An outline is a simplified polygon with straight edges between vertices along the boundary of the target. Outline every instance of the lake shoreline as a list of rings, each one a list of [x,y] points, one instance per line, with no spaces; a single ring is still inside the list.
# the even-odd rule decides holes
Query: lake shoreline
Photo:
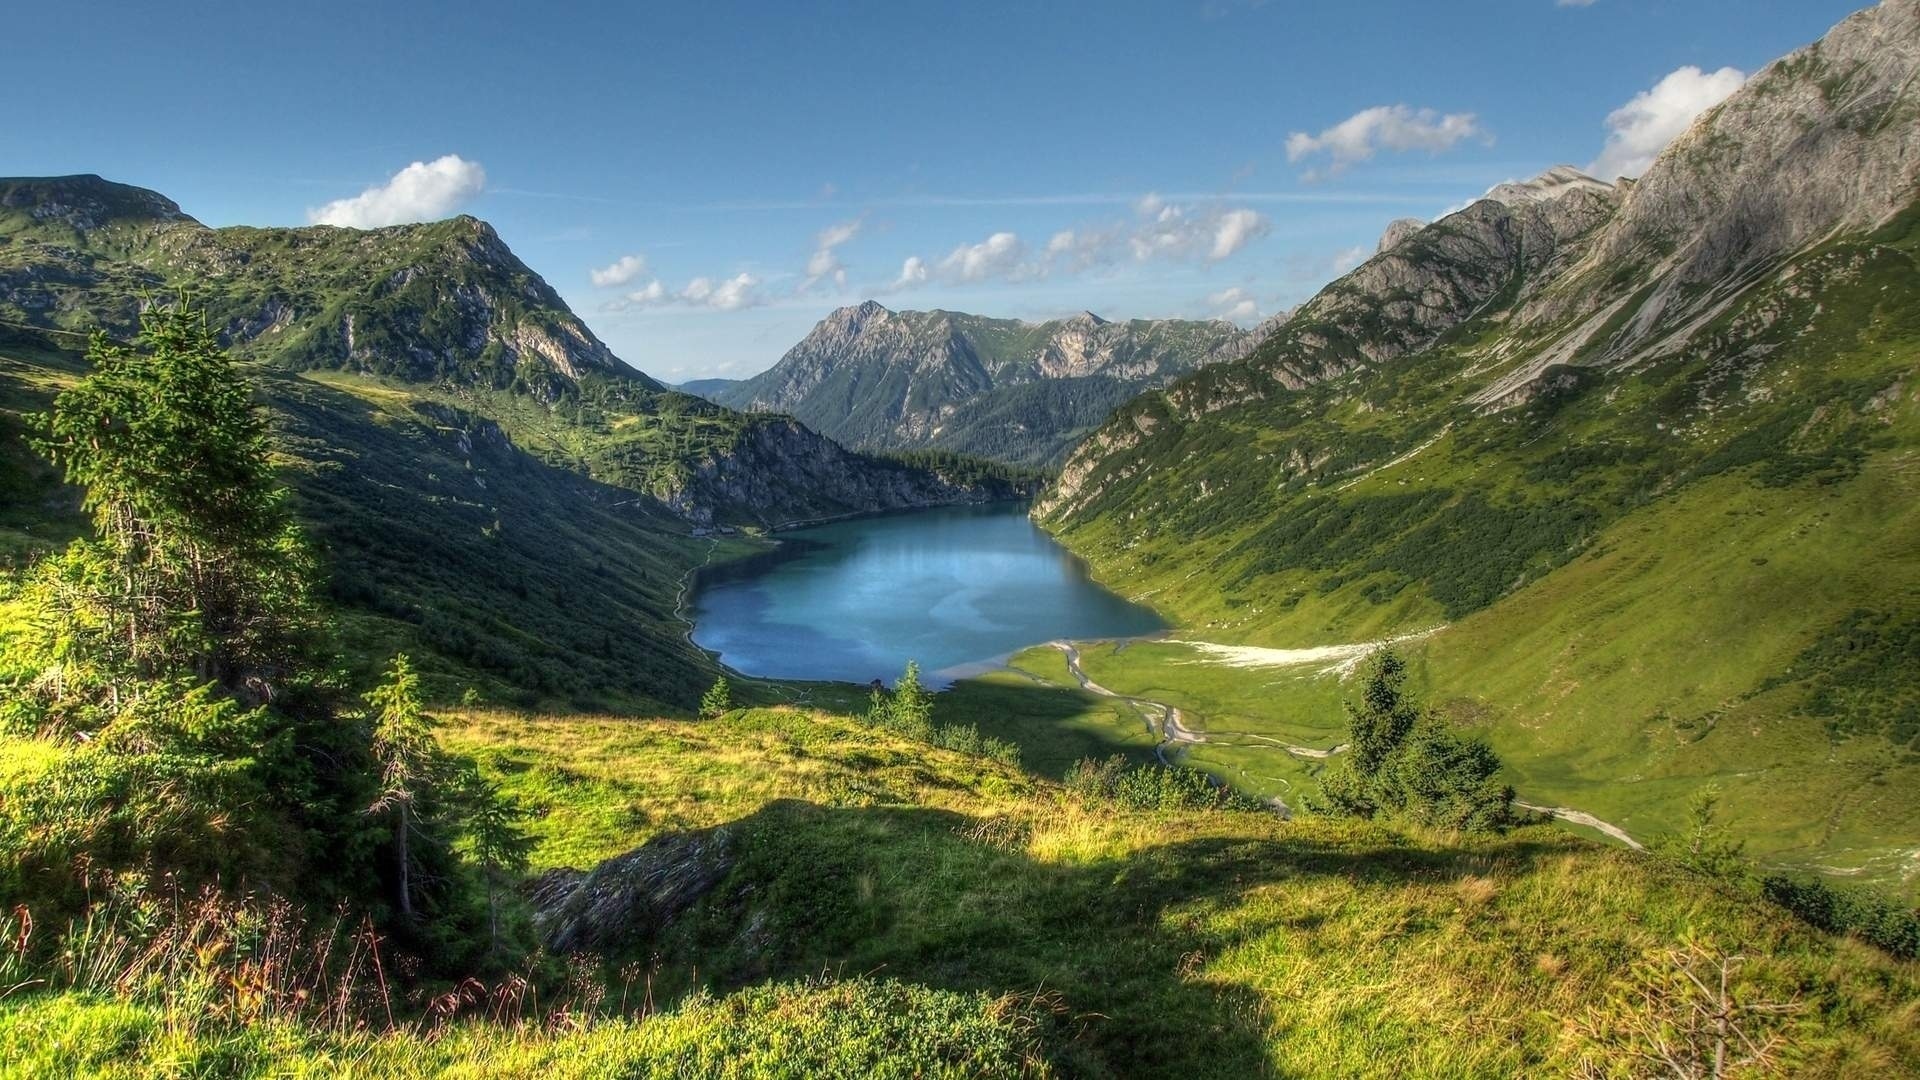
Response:
[[[692,573],[680,607],[690,642],[727,670],[752,679],[867,684],[876,678],[891,682],[910,659],[944,684],[1005,666],[1012,654],[1056,638],[1130,638],[1169,632],[1174,628],[1151,609],[1128,601],[1093,579],[1084,562],[1032,523],[1026,499],[1007,500],[839,516],[815,526],[790,523],[779,535],[755,536],[713,555]]]

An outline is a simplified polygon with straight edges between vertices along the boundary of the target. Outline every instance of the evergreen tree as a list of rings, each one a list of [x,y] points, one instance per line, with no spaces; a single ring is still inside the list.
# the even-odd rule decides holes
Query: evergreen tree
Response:
[[[98,692],[114,706],[136,680],[180,676],[214,682],[257,703],[272,698],[276,684],[299,666],[317,620],[309,589],[311,565],[273,474],[265,425],[244,382],[200,314],[180,304],[147,308],[135,341],[125,346],[96,334],[88,351],[93,371],[56,397],[51,413],[39,418],[36,446],[62,467],[67,480],[82,487],[97,534],[40,565],[27,592],[36,611],[43,668],[58,694]]]
[[[702,697],[699,707],[699,715],[703,718],[712,718],[717,717],[731,710],[732,706],[730,685],[723,676],[718,679]]]
[[[502,895],[528,866],[532,840],[521,827],[527,816],[525,809],[503,796],[495,784],[469,769],[462,778],[462,802],[464,811],[464,849],[481,874],[486,897],[489,932],[489,955],[497,956],[501,948],[500,901]]]
[[[1498,830],[1511,823],[1514,791],[1497,780],[1502,764],[1489,746],[1451,730],[1442,720],[1424,712],[1405,692],[1405,662],[1389,648],[1376,652],[1365,668],[1359,700],[1347,702],[1348,726],[1347,754],[1322,773],[1319,795],[1309,800],[1311,808],[1339,815],[1365,817],[1390,816],[1424,826],[1472,831]]]
[[[1407,697],[1404,686],[1406,674],[1405,663],[1393,649],[1381,649],[1372,656],[1366,666],[1359,700],[1345,702],[1349,731],[1349,753],[1357,771],[1368,776],[1377,772],[1388,756],[1403,743],[1419,719],[1419,710]]]
[[[422,708],[416,675],[404,653],[394,658],[385,682],[366,695],[373,712],[372,751],[380,770],[379,793],[368,812],[390,814],[394,880],[397,909],[406,921],[415,918],[412,839],[420,824],[417,808],[436,777],[440,761],[432,733],[432,721]]]
[[[932,695],[921,683],[917,661],[910,660],[895,687],[888,705],[889,720],[893,726],[912,737],[928,741],[933,735],[932,710]]]

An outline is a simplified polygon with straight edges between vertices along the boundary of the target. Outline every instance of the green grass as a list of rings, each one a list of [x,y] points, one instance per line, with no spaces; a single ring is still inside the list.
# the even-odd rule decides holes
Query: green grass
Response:
[[[0,1070],[10,1078],[69,1078],[301,1077],[375,1080],[438,1077],[574,1080],[615,1076],[640,1080],[688,1077],[780,1078],[804,1075],[850,1080],[1046,1076],[1031,1021],[1019,1002],[937,990],[889,981],[854,979],[755,987],[723,997],[695,997],[672,1010],[638,1019],[593,1021],[581,1029],[544,1030],[536,1021],[513,1026],[464,1021],[439,1031],[409,1030],[381,1035],[325,1032],[278,1020],[231,1029],[157,1008],[79,994],[25,996],[0,1002]]]
[[[1006,739],[1020,748],[1021,767],[1056,780],[1064,777],[1077,761],[1120,753],[1141,761],[1151,760],[1154,740],[1136,708],[1079,690],[1066,678],[1063,660],[1058,662],[1058,679],[1028,669],[1029,664],[1045,672],[1047,659],[1061,656],[1056,650],[1031,650],[1015,659],[1012,669],[962,680],[936,698],[936,717],[940,722],[974,724],[984,735]]]
[[[245,1015],[245,999],[204,980],[52,994],[25,988],[0,998],[0,1060],[21,1076],[938,1076],[955,1075],[1418,1077],[1570,1074],[1586,1061],[1619,1065],[1641,1024],[1667,1022],[1684,1003],[1646,995],[1648,983],[1671,984],[1687,959],[1740,955],[1732,981],[1741,1002],[1792,1004],[1791,1012],[1741,1014],[1743,1029],[1780,1039],[1778,1069],[1795,1077],[1887,1076],[1920,1069],[1920,967],[1809,929],[1770,904],[1664,861],[1533,827],[1504,836],[1463,837],[1253,811],[1133,811],[1080,796],[1000,762],[926,746],[830,713],[763,707],[704,721],[457,711],[441,718],[440,737],[533,814],[533,870],[586,865],[658,838],[724,825],[732,860],[717,884],[670,921],[631,928],[604,962],[607,999],[514,1006],[510,1022],[408,1020],[368,1029]]]
[[[1606,848],[1538,827],[1498,839],[1429,835],[1316,819],[1287,822],[1265,813],[1129,812],[1080,803],[1052,785],[987,760],[926,748],[830,715],[777,709],[740,712],[713,723],[470,714],[449,719],[443,736],[542,818],[535,865],[584,865],[662,834],[726,824],[739,836],[739,861],[721,885],[676,922],[630,941],[633,956],[653,958],[663,996],[701,985],[714,991],[828,971],[875,972],[918,985],[991,997],[1054,991],[1067,1020],[1048,1028],[1047,1056],[1069,1073],[1095,1075],[1473,1075],[1561,1073],[1593,1046],[1553,1016],[1603,1026],[1610,995],[1685,941],[1753,957],[1742,976],[1754,995],[1792,995],[1804,1004],[1790,1024],[1796,1075],[1842,1075],[1920,1067],[1920,1041],[1914,1038],[1919,969],[1801,928],[1780,911],[1651,857]]]

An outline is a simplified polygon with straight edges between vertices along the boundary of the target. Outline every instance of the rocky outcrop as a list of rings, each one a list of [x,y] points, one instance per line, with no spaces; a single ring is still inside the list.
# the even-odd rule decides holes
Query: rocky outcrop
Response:
[[[603,953],[645,941],[700,900],[727,876],[736,861],[733,832],[724,827],[662,835],[623,855],[605,861],[589,872],[568,868],[551,870],[530,881],[525,893],[533,910],[532,923],[544,946],[553,953],[594,952]]]
[[[1391,222],[1383,232],[1376,246],[1376,254],[1388,252],[1399,246],[1404,241],[1425,228],[1428,222],[1418,218],[1403,218]]]
[[[705,455],[660,495],[672,511],[701,526],[720,520],[746,520],[774,526],[875,511],[985,502],[1030,497],[1038,484],[950,478],[936,469],[919,468],[846,450],[788,417],[766,417],[748,425],[729,448]]]
[[[1021,460],[1042,460],[1052,452],[1054,437],[1069,437],[1102,419],[1112,404],[1207,364],[1241,357],[1259,339],[1224,321],[1143,320],[1112,322],[1086,311],[1066,319],[1032,323],[951,312],[896,312],[870,301],[832,312],[767,372],[718,392],[715,399],[737,408],[788,413],[848,445],[893,449],[935,447]],[[1038,457],[1009,454],[982,439],[975,426],[998,430],[1009,422],[1028,426],[1026,445],[1039,447]]]

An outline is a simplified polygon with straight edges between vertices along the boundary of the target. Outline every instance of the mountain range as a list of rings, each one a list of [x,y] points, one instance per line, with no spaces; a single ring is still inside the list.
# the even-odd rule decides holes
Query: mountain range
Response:
[[[1028,483],[968,466],[957,473],[850,452],[785,416],[749,416],[670,389],[621,362],[487,224],[469,217],[379,229],[205,227],[158,193],[89,176],[0,179],[0,458],[8,473],[0,531],[10,561],[41,549],[73,528],[72,501],[20,436],[21,419],[82,370],[79,352],[92,332],[130,336],[145,298],[185,293],[208,315],[234,353],[256,366],[304,518],[325,549],[333,594],[366,619],[368,638],[409,640],[447,680],[462,679],[533,699],[582,689],[687,704],[712,677],[713,663],[686,641],[676,608],[686,571],[702,556],[691,530],[770,525],[886,509],[1019,496]]]
[[[1565,167],[1507,186],[1431,224],[1395,223],[1372,258],[1322,291],[1242,359],[1210,366],[1128,404],[1074,451],[1034,513],[1109,581],[1217,640],[1279,647],[1417,635],[1418,671],[1454,718],[1485,731],[1527,789],[1653,832],[1680,827],[1686,793],[1714,783],[1767,849],[1900,875],[1920,818],[1920,515],[1920,47],[1920,2],[1892,0],[1842,22],[1822,41],[1772,64],[1700,118],[1638,180],[1602,181]],[[1276,686],[1271,709],[1285,715],[1314,679]]]
[[[1260,337],[1225,321],[1147,320],[1111,322],[1085,311],[1066,319],[1034,323],[946,311],[895,311],[869,301],[832,312],[770,369],[747,380],[705,389],[714,401],[748,411],[786,413],[849,446],[892,450],[941,449],[1026,465],[1056,465],[1079,439],[1130,398],[1207,364],[1242,357]]]

